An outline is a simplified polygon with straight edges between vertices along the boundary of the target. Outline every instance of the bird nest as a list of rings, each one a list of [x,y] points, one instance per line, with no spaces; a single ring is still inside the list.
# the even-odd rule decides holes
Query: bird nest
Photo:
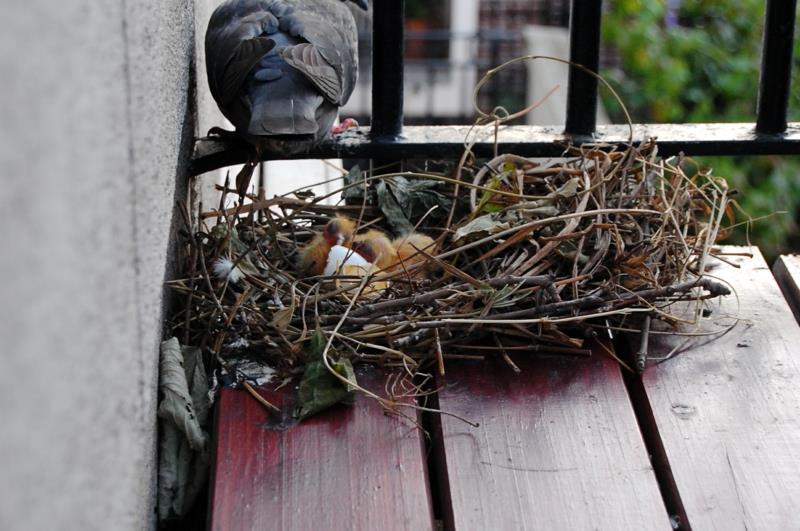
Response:
[[[246,357],[267,365],[285,377],[301,373],[312,362],[322,360],[328,369],[344,375],[355,362],[399,367],[411,374],[423,368],[444,373],[447,364],[470,358],[502,357],[515,372],[514,351],[588,357],[587,340],[608,329],[640,329],[653,318],[675,325],[686,318],[670,311],[677,301],[697,301],[729,293],[727,288],[702,275],[708,258],[730,214],[726,182],[678,158],[660,159],[654,140],[638,147],[590,146],[565,149],[563,158],[544,160],[505,154],[488,161],[465,156],[459,164],[442,172],[407,172],[379,175],[354,169],[342,179],[342,202],[333,206],[303,190],[282,197],[260,198],[224,210],[227,183],[219,209],[200,213],[200,228],[189,229],[189,213],[185,210],[183,277],[169,284],[186,295],[186,303],[173,325],[183,332],[185,342],[210,350],[224,364]],[[344,258],[327,262],[332,244],[346,249]],[[366,258],[353,266],[347,263],[356,253]],[[319,257],[330,269],[321,275]]]

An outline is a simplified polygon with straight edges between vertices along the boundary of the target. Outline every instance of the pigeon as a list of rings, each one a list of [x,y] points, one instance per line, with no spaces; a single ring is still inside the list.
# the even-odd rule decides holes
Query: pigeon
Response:
[[[353,16],[345,2],[349,1],[366,11],[368,0],[225,0],[212,14],[205,37],[206,65],[210,90],[220,109],[236,128],[236,132],[255,147],[257,155],[267,152],[290,155],[306,152],[328,137],[338,114],[338,108],[347,102],[356,84],[358,69],[357,30]]]
[[[235,126],[238,132],[253,144],[260,145],[267,139],[269,145],[284,146],[292,153],[297,153],[308,147],[305,142],[319,141],[327,135],[337,115],[338,108],[348,100],[355,86],[358,71],[357,32],[353,16],[342,0],[227,0],[213,12],[206,35],[206,59],[210,89],[222,112]],[[366,10],[366,0],[350,0]]]

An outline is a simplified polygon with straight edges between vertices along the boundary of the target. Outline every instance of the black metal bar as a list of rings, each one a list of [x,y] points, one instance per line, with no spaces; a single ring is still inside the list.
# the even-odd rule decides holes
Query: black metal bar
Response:
[[[797,0],[767,0],[766,7],[757,115],[756,130],[761,133],[770,134],[781,133],[786,129],[787,110],[791,79],[791,70]]]
[[[352,130],[324,143],[309,154],[297,154],[294,158],[342,158],[346,159],[377,158],[384,160],[423,159],[457,159],[463,154],[465,138],[478,138],[473,150],[478,157],[491,157],[494,151],[494,127],[486,127],[472,132],[469,126],[406,126],[400,138],[386,137],[371,139],[368,127]],[[784,135],[763,135],[754,131],[755,123],[673,124],[638,124],[634,126],[634,144],[654,137],[658,140],[659,154],[667,156],[684,152],[689,155],[768,155],[797,154],[800,150],[800,122],[789,123]],[[561,131],[561,127],[535,126],[506,126],[499,129],[497,139],[499,152],[512,153],[522,156],[560,156],[572,138]],[[190,171],[193,176],[223,167],[244,163],[252,158],[252,147],[243,140],[204,138],[196,141]],[[595,135],[595,141],[623,148],[629,138],[628,126],[623,125],[599,125]],[[286,158],[285,154],[266,154],[265,158]]]
[[[572,0],[570,22],[570,61],[583,66],[593,72],[597,72],[599,65],[599,55],[602,0]],[[598,82],[596,78],[577,68],[571,66],[569,69],[567,99],[566,125],[565,130],[567,134],[578,136],[590,135],[595,131],[598,93]]]
[[[402,132],[403,116],[403,85],[404,11],[405,0],[378,0],[373,2],[372,81],[372,113],[371,134],[373,138],[398,136]]]

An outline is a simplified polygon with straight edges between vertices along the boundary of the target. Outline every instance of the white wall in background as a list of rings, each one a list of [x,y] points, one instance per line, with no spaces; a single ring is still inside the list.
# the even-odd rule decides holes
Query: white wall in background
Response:
[[[299,188],[310,188],[318,198],[341,188],[342,182],[339,178],[343,173],[341,160],[333,159],[328,161],[309,160],[271,161],[265,164],[265,190],[267,198],[288,193]],[[326,204],[335,204],[339,197],[339,193],[324,202]],[[312,185],[333,179],[335,181],[322,184]]]
[[[541,125],[561,125],[566,123],[566,113],[568,65],[547,59],[527,60],[528,76],[527,101],[530,104],[543,98],[551,90],[558,87],[541,105],[527,115],[526,120],[528,124]],[[560,27],[530,25],[524,28],[523,33],[528,49],[528,53],[534,55],[543,55],[569,60],[569,34],[568,29]],[[602,104],[598,101],[596,124],[609,124],[610,120]]]

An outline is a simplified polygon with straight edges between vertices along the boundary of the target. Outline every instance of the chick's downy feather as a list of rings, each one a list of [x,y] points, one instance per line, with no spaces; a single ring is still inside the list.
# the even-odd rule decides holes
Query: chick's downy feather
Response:
[[[355,235],[352,247],[380,270],[388,269],[393,265],[397,263],[397,256],[394,248],[389,239],[383,232],[372,229],[363,234]]]
[[[310,276],[322,275],[326,265],[331,248],[336,245],[348,246],[352,242],[356,227],[353,221],[345,217],[337,216],[328,222],[321,233],[315,234],[312,240],[300,251],[300,268],[303,273]]]
[[[416,264],[428,262],[428,259],[419,251],[421,250],[428,254],[435,254],[435,241],[430,237],[420,233],[413,232],[392,241],[392,245],[395,250],[398,264],[394,268],[402,268],[407,270]],[[432,265],[431,263],[414,270],[416,275],[425,275]]]

